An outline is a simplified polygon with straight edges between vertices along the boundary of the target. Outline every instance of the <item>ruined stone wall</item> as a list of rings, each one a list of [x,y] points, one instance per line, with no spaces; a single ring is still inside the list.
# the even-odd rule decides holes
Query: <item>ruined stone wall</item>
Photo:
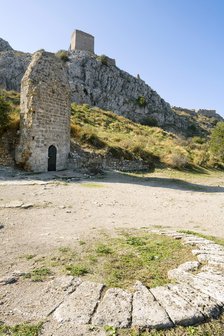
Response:
[[[94,53],[94,38],[93,36],[89,34],[79,30],[75,30],[72,35],[71,40],[70,50],[79,50],[88,51]]]
[[[56,170],[65,169],[70,149],[70,90],[67,73],[62,62],[54,54],[43,51],[38,51],[33,55],[32,60],[22,80],[21,87],[21,109],[20,142],[16,152],[16,162],[27,170],[37,172],[43,172],[48,170],[48,150],[51,145],[55,146],[57,150],[56,165]]]
[[[200,109],[197,112],[197,113],[207,117],[210,118],[214,118],[220,121],[223,121],[223,119],[220,115],[216,113],[216,110]]]

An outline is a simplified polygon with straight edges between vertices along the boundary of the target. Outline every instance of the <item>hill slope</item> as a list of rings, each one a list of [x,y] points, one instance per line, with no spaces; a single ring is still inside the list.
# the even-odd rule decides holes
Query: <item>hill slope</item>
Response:
[[[125,170],[135,170],[148,169],[154,166],[167,166],[180,169],[185,168],[212,167],[222,164],[217,161],[209,150],[209,143],[207,138],[194,137],[186,139],[181,138],[158,127],[152,127],[136,123],[114,113],[95,107],[91,107],[86,104],[79,104],[72,103],[71,128],[71,142],[72,146],[71,157],[71,167],[89,167],[94,166],[106,168],[115,168]],[[15,146],[18,140],[19,118],[19,93],[11,91],[2,91],[2,98],[10,105],[9,116],[9,123],[1,129],[0,147],[1,157],[0,164],[12,164],[13,160]]]

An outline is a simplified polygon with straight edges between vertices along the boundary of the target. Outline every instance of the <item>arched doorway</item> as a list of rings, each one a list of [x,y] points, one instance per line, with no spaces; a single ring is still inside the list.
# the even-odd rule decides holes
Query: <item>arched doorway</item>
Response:
[[[48,149],[48,171],[56,171],[56,164],[57,150],[55,146],[53,145],[51,145]]]

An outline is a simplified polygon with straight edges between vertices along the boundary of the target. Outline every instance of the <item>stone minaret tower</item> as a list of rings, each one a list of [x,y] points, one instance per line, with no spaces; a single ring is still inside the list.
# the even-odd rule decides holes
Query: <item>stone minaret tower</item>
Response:
[[[33,56],[30,64],[22,80],[21,87],[21,111],[20,134],[20,141],[16,153],[16,162],[26,170],[36,172],[44,172],[54,170],[60,170],[66,168],[70,147],[70,113],[71,109],[70,90],[67,72],[62,61],[53,54],[43,51],[38,51]]]

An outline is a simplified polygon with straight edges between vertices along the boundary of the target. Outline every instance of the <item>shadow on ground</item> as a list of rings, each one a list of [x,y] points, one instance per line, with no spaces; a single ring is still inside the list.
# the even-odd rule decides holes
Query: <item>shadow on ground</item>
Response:
[[[118,183],[134,184],[158,188],[163,188],[187,191],[195,192],[214,193],[224,193],[224,187],[220,186],[211,186],[204,184],[199,184],[186,181],[179,179],[173,178],[153,177],[135,176],[131,176],[127,174],[122,172],[112,171],[108,171],[104,173],[93,176],[79,172],[74,171],[70,170],[66,170],[58,172],[36,173],[27,173],[23,171],[13,168],[0,166],[0,186],[6,183],[13,184],[26,184],[37,183],[37,184],[53,182],[77,183],[84,182],[91,182]]]

